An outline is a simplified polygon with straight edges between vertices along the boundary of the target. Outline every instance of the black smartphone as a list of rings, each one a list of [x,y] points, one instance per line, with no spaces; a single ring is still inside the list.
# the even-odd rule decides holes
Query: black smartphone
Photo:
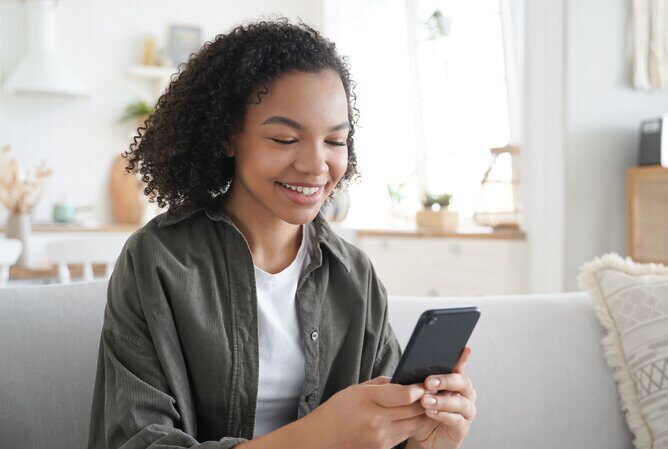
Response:
[[[463,307],[461,308],[447,308],[426,310],[420,317],[415,327],[392,378],[391,382],[404,385],[416,383],[423,383],[426,377],[433,374],[450,374],[455,366],[471,335],[481,313],[477,307]]]

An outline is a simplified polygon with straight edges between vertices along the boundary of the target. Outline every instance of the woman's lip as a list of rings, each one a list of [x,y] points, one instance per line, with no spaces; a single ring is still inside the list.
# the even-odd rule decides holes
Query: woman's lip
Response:
[[[290,200],[298,204],[303,205],[313,205],[318,203],[323,191],[323,187],[318,187],[318,190],[312,195],[306,196],[298,192],[285,187],[279,182],[276,182],[277,188],[283,192]]]
[[[315,187],[317,188],[322,187],[326,184],[313,184],[309,183],[293,182],[279,182],[279,183],[291,185],[295,186],[306,187]]]

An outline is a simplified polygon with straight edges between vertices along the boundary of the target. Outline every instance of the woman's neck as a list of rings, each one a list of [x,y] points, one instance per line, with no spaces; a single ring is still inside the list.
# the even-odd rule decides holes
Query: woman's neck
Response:
[[[269,273],[275,274],[286,268],[294,261],[302,241],[303,225],[295,225],[287,222],[272,214],[265,207],[263,212],[248,206],[256,203],[251,199],[243,199],[229,191],[225,196],[222,203],[224,210],[243,234],[248,242],[252,254],[253,262],[257,267]]]

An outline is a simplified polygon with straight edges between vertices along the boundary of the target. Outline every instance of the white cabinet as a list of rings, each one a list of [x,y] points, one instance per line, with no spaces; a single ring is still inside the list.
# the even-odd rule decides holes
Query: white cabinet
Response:
[[[355,244],[368,254],[381,280],[386,287],[389,295],[413,296],[443,296],[526,293],[528,289],[526,243],[523,239],[466,238],[370,236],[358,235]]]

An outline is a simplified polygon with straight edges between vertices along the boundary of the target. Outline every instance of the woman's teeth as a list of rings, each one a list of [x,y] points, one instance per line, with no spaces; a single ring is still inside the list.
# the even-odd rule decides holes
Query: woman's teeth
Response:
[[[306,196],[310,196],[314,194],[318,191],[319,187],[307,187],[295,186],[287,184],[280,183],[281,185],[294,191],[296,191]]]

